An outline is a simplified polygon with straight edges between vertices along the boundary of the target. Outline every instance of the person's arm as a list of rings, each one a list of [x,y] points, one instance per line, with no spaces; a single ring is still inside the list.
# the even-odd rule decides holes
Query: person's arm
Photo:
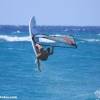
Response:
[[[36,60],[37,66],[39,71],[41,72],[40,63],[40,58],[39,60],[40,53],[38,53]]]

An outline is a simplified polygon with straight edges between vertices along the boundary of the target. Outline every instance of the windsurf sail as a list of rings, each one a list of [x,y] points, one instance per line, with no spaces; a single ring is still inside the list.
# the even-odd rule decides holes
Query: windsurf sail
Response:
[[[35,16],[34,16],[30,19],[29,24],[29,33],[31,33],[33,35],[37,34],[36,23]]]
[[[57,47],[65,47],[63,46],[68,47],[73,47],[77,48],[77,46],[75,40],[72,36],[66,35],[36,35],[36,39],[37,37],[36,41],[37,39],[39,44],[40,43],[41,45],[41,43],[45,43],[45,45],[49,44],[48,45],[50,44],[50,45],[51,47],[52,45],[51,45],[52,43],[53,45],[54,46]]]
[[[34,36],[35,42],[38,43],[42,44],[43,45],[49,45],[47,46],[51,45],[49,46],[61,47],[65,47],[63,46],[68,47],[72,47],[76,48],[77,46],[75,40],[73,36],[65,35],[61,35],[57,34],[53,35],[49,35],[40,33],[39,35],[39,32],[37,30],[36,21],[34,16],[33,16],[30,21],[29,28],[29,30],[32,36]]]

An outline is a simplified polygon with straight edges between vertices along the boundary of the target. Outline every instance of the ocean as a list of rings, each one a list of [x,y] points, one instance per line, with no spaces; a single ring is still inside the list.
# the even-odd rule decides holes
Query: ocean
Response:
[[[46,27],[39,26],[38,30],[42,32],[42,33],[51,34],[70,34],[74,36],[75,37],[78,48],[77,49],[69,48],[55,48],[54,50],[54,54],[46,61],[41,63],[42,72],[39,72],[35,64],[35,57],[30,40],[30,39],[27,26],[8,26],[2,25],[4,26],[0,26],[0,100],[2,100],[6,98],[8,100],[57,100],[100,100],[100,27],[77,27],[73,26],[67,27],[63,26],[55,27]]]

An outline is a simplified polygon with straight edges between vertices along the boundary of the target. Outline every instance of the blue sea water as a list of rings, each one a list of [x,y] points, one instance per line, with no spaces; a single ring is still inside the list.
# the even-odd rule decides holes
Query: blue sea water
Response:
[[[89,33],[89,31],[82,32],[80,31],[76,32],[75,28],[72,34],[76,39],[76,40],[78,47],[77,49],[67,48],[68,49],[62,48],[55,48],[54,55],[49,57],[48,61],[44,62],[43,61],[41,65],[42,69],[42,73],[38,71],[34,62],[35,58],[34,51],[33,53],[32,47],[29,36],[27,30],[26,32],[22,32],[19,30],[12,32],[11,33],[12,29],[13,28],[9,29],[9,32],[5,30],[5,32],[0,31],[0,96],[17,96],[16,100],[100,100],[100,33],[98,32],[90,31],[92,30],[91,28]],[[64,32],[62,33],[55,33],[58,34],[70,34],[64,30]],[[88,28],[86,27],[85,26],[84,30]],[[78,30],[82,28],[80,26]]]

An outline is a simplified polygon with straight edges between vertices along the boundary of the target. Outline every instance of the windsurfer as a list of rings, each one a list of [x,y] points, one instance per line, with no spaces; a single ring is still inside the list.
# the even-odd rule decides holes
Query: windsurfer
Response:
[[[49,48],[51,47],[49,47],[45,50],[41,44],[40,46],[40,44],[35,42],[35,37],[33,35],[32,40],[34,41],[36,49],[37,55],[37,59],[44,61],[48,59],[48,56],[53,54],[53,51],[54,47]]]
[[[44,61],[48,59],[48,56],[53,54],[53,46],[52,48],[48,47],[46,50],[41,46],[43,45],[37,44],[36,43],[36,48],[37,52],[38,56],[37,54],[37,59]]]
[[[47,49],[42,48],[44,47],[38,43],[36,43],[35,38],[36,37],[32,36],[32,40],[34,41],[37,54],[37,58],[35,62],[38,64],[38,68],[41,72],[40,65],[40,59],[42,61],[46,61],[48,58],[48,56],[52,55],[54,50],[54,47],[50,47],[52,48],[48,47]]]
[[[47,48],[46,50],[41,46],[43,45],[38,44],[34,45],[36,46],[37,56],[36,63],[38,64],[38,68],[40,72],[41,71],[40,64],[40,59],[42,61],[46,61],[48,58],[48,56],[53,54],[53,49],[55,48],[51,47],[53,48]]]

